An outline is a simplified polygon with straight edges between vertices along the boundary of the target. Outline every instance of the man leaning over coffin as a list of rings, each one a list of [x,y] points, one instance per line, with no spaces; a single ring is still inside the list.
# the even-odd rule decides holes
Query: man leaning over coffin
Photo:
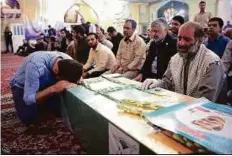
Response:
[[[167,69],[164,74],[162,79],[146,79],[142,85],[142,89],[149,89],[159,87],[197,98],[204,97],[214,102],[219,102],[221,103],[225,101],[218,101],[219,97],[226,93],[221,92],[225,86],[225,82],[226,77],[223,72],[222,63],[221,65],[220,59],[215,53],[205,47],[202,43],[203,38],[204,34],[202,27],[198,23],[192,22],[187,22],[181,26],[178,34],[177,47],[178,53],[173,56],[170,61]]]

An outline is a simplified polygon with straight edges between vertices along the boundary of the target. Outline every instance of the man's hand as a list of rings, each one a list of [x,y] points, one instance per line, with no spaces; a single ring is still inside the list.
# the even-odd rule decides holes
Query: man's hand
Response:
[[[86,78],[90,75],[88,74],[90,73],[87,72],[83,73],[82,77],[85,79]]]
[[[58,82],[53,86],[54,92],[59,93],[65,90],[66,89],[76,86],[76,84],[63,80],[62,80]]]
[[[114,65],[112,69],[110,70],[112,74],[116,72],[119,67],[118,65]]]
[[[141,82],[143,78],[143,76],[144,75],[140,74],[135,78],[133,79],[136,81],[137,81]]]
[[[82,76],[81,77],[77,83],[78,84],[83,84],[84,80]]]
[[[159,82],[158,80],[154,79],[146,79],[143,83],[141,87],[143,89],[147,89],[156,88],[158,86]]]
[[[55,93],[60,93],[66,89],[76,86],[76,84],[68,82],[69,81],[62,80],[58,82],[54,85],[47,88],[42,91],[36,93],[36,102],[37,104],[41,104],[43,103],[51,96]]]
[[[116,73],[123,74],[123,68],[119,67],[121,68],[119,68],[114,72]]]

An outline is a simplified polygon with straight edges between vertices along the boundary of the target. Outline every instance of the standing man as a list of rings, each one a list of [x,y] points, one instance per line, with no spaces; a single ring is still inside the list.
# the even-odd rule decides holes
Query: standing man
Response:
[[[118,49],[120,42],[123,38],[123,35],[121,33],[117,32],[115,28],[113,27],[108,27],[107,31],[111,41],[113,43],[113,47],[112,50],[116,57],[118,50]]]
[[[124,39],[121,40],[116,58],[116,63],[111,71],[111,73],[118,73],[125,77],[130,79],[134,79],[139,73],[144,63],[146,56],[146,45],[143,39],[136,34],[135,32],[137,24],[134,20],[128,19],[130,20],[126,20],[123,28],[124,32]]]
[[[194,18],[194,22],[196,22],[200,24],[203,28],[207,28],[208,27],[208,23],[209,19],[213,16],[212,15],[210,12],[206,12],[205,10],[206,6],[206,2],[205,1],[201,1],[199,4],[200,12],[196,14]]]
[[[150,32],[153,37],[153,41],[151,44],[149,48],[148,55],[142,69],[141,68],[140,74],[134,79],[137,81],[143,81],[148,78],[152,78],[161,79],[163,75],[166,70],[171,57],[177,53],[176,40],[173,36],[168,34],[168,26],[167,22],[162,19],[158,19],[151,23],[151,28]]]
[[[9,52],[9,45],[11,48],[11,52],[14,53],[13,45],[12,36],[12,32],[10,30],[9,26],[6,26],[4,33],[5,40],[6,46],[6,52],[5,53]]]
[[[229,38],[221,34],[224,23],[222,19],[218,17],[214,17],[210,19],[208,25],[209,28],[208,33],[208,40],[209,41],[205,42],[206,47],[216,53],[220,58],[222,57],[224,52],[227,45],[230,40]]]
[[[210,50],[206,48],[204,44],[201,44],[203,40],[204,33],[202,27],[198,23],[192,22],[187,22],[181,26],[178,36],[177,45],[178,53],[172,57],[170,61],[167,69],[162,79],[146,79],[142,85],[142,89],[149,89],[153,88],[158,87],[164,88],[179,93],[197,98],[204,97],[214,102],[219,98],[219,94],[221,93],[225,79],[224,78],[224,73],[222,65],[218,56]]]
[[[59,93],[63,92],[67,88],[75,85],[79,80],[83,72],[83,69],[81,64],[74,60],[68,55],[61,52],[43,52],[39,51],[29,55],[25,61],[18,70],[11,80],[10,84],[12,92],[16,110],[18,114],[20,120],[26,124],[34,124],[38,122],[41,117],[41,112],[40,108],[45,107],[57,113],[60,113],[60,100]]]
[[[98,36],[94,33],[89,33],[88,36],[88,43],[91,48],[90,51],[87,63],[83,66],[84,70],[83,78],[86,78],[95,77],[99,76],[105,72],[111,69],[115,63],[115,57],[112,51],[107,47],[99,42]]]

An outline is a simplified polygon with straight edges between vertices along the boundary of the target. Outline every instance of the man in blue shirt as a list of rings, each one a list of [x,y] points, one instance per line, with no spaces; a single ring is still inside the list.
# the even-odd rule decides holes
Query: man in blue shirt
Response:
[[[227,37],[221,34],[224,23],[222,19],[218,17],[214,17],[209,20],[208,25],[209,30],[208,31],[208,41],[205,43],[206,47],[216,53],[220,58],[222,57],[228,42],[229,42],[230,39]]]
[[[225,31],[230,28],[232,28],[232,24],[230,24],[230,21],[227,21],[227,25],[224,26],[223,31]]]
[[[58,52],[50,52],[40,51],[29,55],[25,61],[18,70],[11,80],[10,84],[15,104],[15,108],[17,112],[20,119],[26,124],[30,124],[38,122],[40,118],[39,114],[41,113],[39,108],[42,106],[47,106],[51,110],[59,113],[60,105],[59,93],[63,92],[67,88],[74,86],[80,79],[83,72],[83,68],[81,64],[71,58],[71,57],[64,53]]]

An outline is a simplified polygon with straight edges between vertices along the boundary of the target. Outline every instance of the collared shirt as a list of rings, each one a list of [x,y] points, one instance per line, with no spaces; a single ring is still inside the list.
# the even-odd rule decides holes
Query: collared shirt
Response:
[[[215,53],[221,58],[222,57],[224,52],[227,45],[230,40],[229,38],[225,36],[220,34],[217,38],[216,40],[212,41],[208,40],[205,44],[207,48],[211,50]]]
[[[143,39],[137,35],[135,34],[133,34],[129,39],[125,39],[125,38],[121,40],[116,58],[117,60],[116,65],[120,67],[125,71],[132,70],[130,71],[136,70],[140,70],[142,67],[144,63],[146,56],[146,45]]]
[[[207,28],[208,26],[208,22],[209,20],[212,16],[213,15],[209,12],[206,12],[202,13],[197,13],[194,18],[194,22],[196,22],[200,24],[203,28]]]
[[[110,49],[112,49],[113,48],[113,44],[109,41],[110,40],[104,39],[101,43],[106,46]]]
[[[56,52],[38,51],[28,56],[25,61],[21,66],[13,77],[10,82],[11,87],[15,86],[24,89],[24,100],[27,105],[30,105],[36,103],[36,97],[35,99],[36,93],[37,91],[42,90],[56,83],[57,82],[53,73],[52,69],[55,62],[57,58],[69,59],[73,59],[71,57],[64,53],[60,52]]]
[[[84,69],[88,69],[93,66],[95,67],[87,72],[90,74],[96,71],[105,71],[103,70],[108,69],[110,70],[113,66],[115,62],[115,57],[113,53],[109,48],[105,46],[100,43],[99,42],[96,48],[96,49],[91,48],[90,51],[89,56],[87,62],[84,66]]]

